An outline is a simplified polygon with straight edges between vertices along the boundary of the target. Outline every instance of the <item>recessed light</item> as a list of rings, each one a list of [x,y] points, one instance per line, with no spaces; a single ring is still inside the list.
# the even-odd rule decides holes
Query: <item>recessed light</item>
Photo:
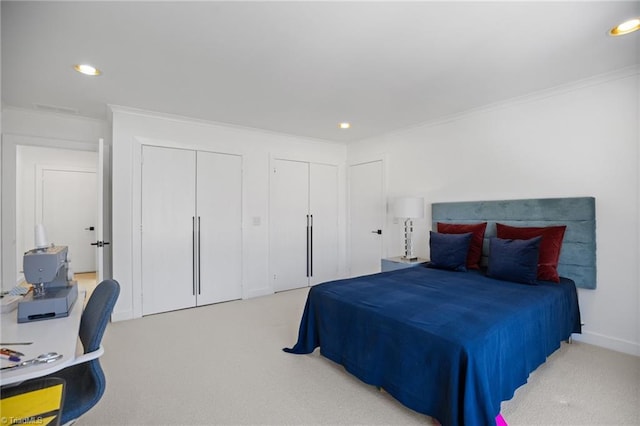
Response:
[[[101,71],[94,67],[90,65],[86,64],[78,64],[73,66],[74,69],[79,72],[86,75],[93,76],[97,76],[101,74]]]
[[[339,123],[338,127],[341,129],[349,129],[351,126],[352,125],[348,122],[341,122],[343,123]]]
[[[618,25],[610,30],[609,33],[612,36],[619,36],[631,33],[640,29],[640,18],[635,18],[626,21]]]

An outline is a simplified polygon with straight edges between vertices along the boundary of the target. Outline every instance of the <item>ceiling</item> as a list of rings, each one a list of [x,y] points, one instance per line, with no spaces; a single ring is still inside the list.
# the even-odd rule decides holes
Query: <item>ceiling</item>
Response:
[[[2,105],[26,108],[55,108],[88,117],[107,119],[108,104],[125,106],[301,136],[340,142],[359,140],[571,82],[640,63],[640,32],[616,38],[607,35],[608,29],[626,19],[640,15],[640,1],[534,2],[360,2],[241,2],[148,2],[39,2],[1,1],[2,82]],[[100,77],[86,77],[71,69],[77,63],[92,63],[104,72]],[[340,130],[337,126],[340,121],[352,122],[352,129]]]

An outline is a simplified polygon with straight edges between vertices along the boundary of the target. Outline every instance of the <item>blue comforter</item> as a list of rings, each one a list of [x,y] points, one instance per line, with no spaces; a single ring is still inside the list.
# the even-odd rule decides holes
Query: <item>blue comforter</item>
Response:
[[[320,284],[310,289],[300,326],[298,341],[294,347],[284,351],[297,354],[311,353],[319,346],[322,355],[342,365],[350,372],[366,383],[381,387],[409,408],[436,418],[444,425],[492,425],[500,411],[500,402],[511,398],[517,388],[526,382],[529,375],[574,332],[580,332],[580,317],[575,285],[572,280],[562,279],[560,284],[542,282],[534,286],[496,280],[475,272],[462,273],[431,269],[421,266],[406,269]]]

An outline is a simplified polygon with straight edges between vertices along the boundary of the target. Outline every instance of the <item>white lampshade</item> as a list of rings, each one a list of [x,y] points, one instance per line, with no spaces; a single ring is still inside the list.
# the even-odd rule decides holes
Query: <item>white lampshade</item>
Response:
[[[394,203],[394,216],[398,218],[420,218],[424,217],[424,199],[421,197],[404,197],[402,198],[397,198]]]

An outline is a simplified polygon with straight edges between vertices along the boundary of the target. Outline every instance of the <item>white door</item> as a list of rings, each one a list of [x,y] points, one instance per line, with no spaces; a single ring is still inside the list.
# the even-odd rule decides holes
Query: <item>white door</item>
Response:
[[[383,161],[374,161],[366,163],[349,166],[349,200],[350,272],[351,276],[357,276],[380,272],[383,249],[383,238],[382,234],[386,211],[383,180]]]
[[[43,167],[40,172],[42,180],[40,222],[45,226],[48,242],[69,247],[72,270],[77,273],[96,271],[95,252],[91,244],[95,239],[95,230],[97,215],[95,199],[96,185],[96,170],[77,169],[66,167],[61,169]]]
[[[97,209],[95,231],[96,240],[91,244],[95,244],[96,268],[96,283],[100,283],[104,278],[104,163],[104,141],[101,137],[98,142],[98,148],[97,171],[96,175]]]
[[[271,172],[270,193],[270,232],[269,236],[270,246],[270,272],[275,292],[309,286],[309,260],[307,255],[309,215],[309,163],[284,160],[274,160]]]
[[[242,160],[241,156],[204,152],[197,152],[197,204],[198,256],[197,263],[198,272],[197,305],[203,305],[242,298]]]
[[[309,174],[310,196],[310,212],[312,223],[310,263],[310,284],[313,285],[339,278],[338,277],[338,168],[332,165],[310,164]]]
[[[195,265],[194,263],[196,215],[196,151],[159,147],[143,146],[142,151],[142,250],[141,259],[143,298],[142,309],[144,315],[196,306],[196,297]]]

